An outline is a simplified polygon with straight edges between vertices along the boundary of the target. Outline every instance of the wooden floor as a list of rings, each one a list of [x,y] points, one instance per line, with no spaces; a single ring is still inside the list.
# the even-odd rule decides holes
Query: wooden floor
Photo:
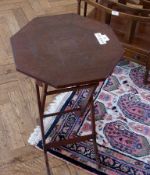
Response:
[[[76,13],[76,0],[0,0],[0,175],[42,175],[46,174],[44,161],[42,152],[28,145],[27,141],[30,134],[33,130],[37,124],[38,112],[36,104],[34,81],[27,77],[17,72],[16,72],[14,63],[12,53],[10,42],[10,36],[17,32],[21,28],[28,22],[37,16],[42,15],[49,15],[73,12]],[[57,159],[53,157],[49,158],[52,169],[54,175],[87,175],[88,173],[73,166]]]

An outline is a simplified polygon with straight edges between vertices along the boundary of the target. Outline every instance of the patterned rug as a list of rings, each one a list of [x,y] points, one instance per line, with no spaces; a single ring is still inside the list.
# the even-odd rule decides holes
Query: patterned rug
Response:
[[[143,79],[145,68],[135,63],[129,63],[126,61],[121,61],[115,68],[113,73],[105,82],[101,92],[99,92],[101,84],[101,82],[95,93],[95,111],[96,121],[97,141],[99,152],[100,161],[102,166],[101,171],[97,170],[92,141],[83,142],[75,144],[70,144],[57,149],[48,150],[49,152],[74,164],[96,174],[121,175],[150,175],[150,86],[143,85]],[[57,116],[51,120],[47,126],[46,135],[47,141],[60,140],[77,135],[85,135],[91,133],[91,125],[89,108],[81,118],[74,113]],[[76,94],[70,93],[66,98],[68,99],[63,100],[63,104],[60,110],[63,110],[79,106],[82,101],[88,95],[88,90],[82,90]],[[36,144],[37,147],[42,148],[42,142],[35,138],[39,134],[39,130],[37,129],[29,140],[30,144]],[[36,141],[33,143],[33,137]],[[69,103],[69,98],[72,99]]]

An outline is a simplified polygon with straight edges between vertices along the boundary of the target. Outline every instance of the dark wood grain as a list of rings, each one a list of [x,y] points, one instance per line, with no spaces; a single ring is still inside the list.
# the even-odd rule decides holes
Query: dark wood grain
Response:
[[[119,60],[123,53],[121,45],[116,36],[110,27],[104,24],[73,14],[64,14],[66,15],[49,16],[36,18],[27,25],[20,31],[11,38],[11,41],[17,70],[26,74],[41,81],[53,86],[53,87],[60,88],[69,86],[97,81],[105,79],[116,64]],[[97,31],[107,35],[111,40],[105,45],[100,45],[94,35]]]

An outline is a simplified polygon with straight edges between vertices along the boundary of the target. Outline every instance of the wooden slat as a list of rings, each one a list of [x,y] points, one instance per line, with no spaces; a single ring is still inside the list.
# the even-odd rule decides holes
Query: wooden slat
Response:
[[[28,20],[22,8],[17,8],[12,10],[16,19],[17,22],[20,28],[21,28],[28,23]]]
[[[22,134],[22,138],[26,144],[29,136],[29,132],[30,134],[32,132],[34,127],[31,116],[29,113],[27,106],[27,102],[26,104],[22,93],[19,87],[15,89],[13,90],[15,91],[8,92],[10,100],[12,107],[13,110],[16,116],[16,118],[18,122],[18,124],[20,128],[20,133]]]
[[[3,142],[1,141],[1,146],[3,146],[9,150],[11,150],[19,148],[25,145],[21,134],[20,132],[20,128],[18,124],[17,119],[12,107],[11,103],[5,103],[7,104],[0,105],[0,113],[1,119],[3,123],[3,127],[1,128],[3,133],[4,138],[2,140],[5,140],[5,142]],[[2,137],[2,132],[1,134],[1,139]],[[1,151],[3,150],[1,149],[0,149]]]
[[[29,115],[33,122],[34,126],[34,128],[37,124],[36,122],[39,116],[38,112],[37,103],[36,95],[35,90],[35,86],[32,81],[31,79],[27,78],[22,81],[21,80],[17,83],[19,83],[20,90],[22,95],[23,94],[27,94],[24,97],[24,102],[27,106],[28,115]]]
[[[0,17],[0,36],[2,41],[1,41],[4,46],[5,52],[6,52],[8,56],[12,56],[12,54],[10,42],[10,36],[12,35],[9,27],[7,21],[6,23],[7,19],[8,18],[2,17]]]
[[[44,10],[41,6],[39,0],[28,0],[31,5],[31,6],[37,15],[44,15],[45,14]]]

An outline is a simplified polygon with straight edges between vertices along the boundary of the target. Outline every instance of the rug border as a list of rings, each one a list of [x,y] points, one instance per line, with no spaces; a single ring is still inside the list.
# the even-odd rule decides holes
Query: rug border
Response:
[[[67,160],[66,158],[69,158],[69,157],[65,156],[59,153],[60,155],[58,155],[49,151],[47,152],[48,153],[48,156],[52,156],[52,157],[55,157],[57,159],[61,160],[61,161],[65,161],[67,164],[71,164],[73,166],[77,167],[77,168],[80,168],[82,170],[92,175],[98,174],[97,175],[108,175],[104,173],[96,170],[97,170],[88,166],[86,167],[93,169],[94,171],[89,170],[87,168],[81,166],[81,165],[77,165],[77,164],[82,164],[82,163],[79,162],[78,161],[75,161],[75,162],[69,161],[69,160]],[[43,152],[43,149],[38,146],[34,146],[36,149],[40,150],[41,152]],[[97,171],[97,173],[96,172],[94,172],[95,170]],[[83,164],[85,167],[86,165]],[[71,160],[74,160],[70,158]],[[77,164],[75,162],[77,162]]]

